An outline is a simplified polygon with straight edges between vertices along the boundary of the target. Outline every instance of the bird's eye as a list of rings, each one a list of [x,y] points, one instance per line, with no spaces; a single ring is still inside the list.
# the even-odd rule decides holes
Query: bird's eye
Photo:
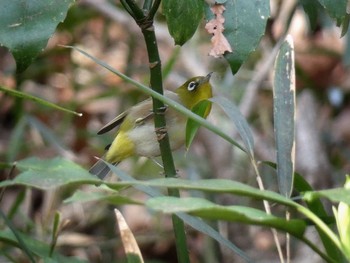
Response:
[[[188,84],[187,89],[190,91],[192,91],[197,87],[198,83],[194,81],[192,81]]]

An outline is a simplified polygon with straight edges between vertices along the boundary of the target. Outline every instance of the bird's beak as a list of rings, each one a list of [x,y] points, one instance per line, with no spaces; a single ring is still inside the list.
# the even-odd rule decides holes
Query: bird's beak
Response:
[[[213,73],[214,72],[210,72],[210,73],[206,75],[202,81],[201,80],[202,83],[209,82],[210,79]]]

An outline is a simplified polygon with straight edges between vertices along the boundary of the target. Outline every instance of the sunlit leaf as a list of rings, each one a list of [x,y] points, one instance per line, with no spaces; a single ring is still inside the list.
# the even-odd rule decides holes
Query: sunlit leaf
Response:
[[[186,212],[206,219],[231,221],[248,224],[260,225],[274,228],[288,232],[295,236],[301,238],[306,228],[306,223],[301,220],[287,220],[283,218],[279,218],[268,214],[260,210],[244,206],[223,206],[215,204],[207,200],[199,198],[187,198],[165,197],[150,198],[146,203],[146,205],[154,210],[166,213]]]
[[[333,202],[342,202],[347,204],[350,205],[350,189],[340,188],[333,188],[335,189],[330,189],[318,191],[306,192],[303,194],[303,198],[308,201],[311,201],[317,198],[323,197],[328,199]]]
[[[40,159],[33,157],[16,162],[16,167],[22,172],[12,180],[8,180],[0,182],[0,187],[12,185],[23,185],[43,189],[51,189],[71,184],[100,184],[101,180],[92,175],[87,171],[76,164],[70,161],[58,157],[53,159]]]
[[[129,197],[118,194],[113,191],[113,193],[105,191],[103,192],[98,192],[84,191],[78,190],[74,192],[74,194],[70,197],[66,199],[65,199],[64,203],[78,202],[82,202],[103,201],[107,202],[110,204],[116,205],[135,204],[140,204],[142,203]]]
[[[134,236],[127,223],[125,219],[119,210],[115,209],[114,208],[117,225],[118,229],[119,227],[120,236],[123,244],[124,250],[127,256],[127,262],[130,263],[144,263],[141,252]]]
[[[195,229],[207,235],[212,238],[218,242],[222,245],[228,248],[238,255],[247,262],[252,262],[252,260],[248,257],[246,253],[245,253],[234,244],[230,241],[224,237],[216,230],[212,227],[201,220],[185,213],[176,213],[177,216],[182,219],[185,223],[189,225]],[[135,188],[149,195],[149,196],[156,197],[163,196],[161,192],[157,189],[149,186],[145,184],[139,184],[140,181],[138,181],[117,167],[107,163],[111,170],[123,181],[127,183],[132,183]],[[113,187],[112,185],[109,187]]]

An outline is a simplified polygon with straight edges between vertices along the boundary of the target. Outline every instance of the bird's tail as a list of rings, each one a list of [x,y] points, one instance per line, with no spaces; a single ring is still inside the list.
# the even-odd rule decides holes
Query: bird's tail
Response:
[[[102,180],[107,176],[110,171],[110,169],[106,163],[101,159],[97,161],[89,170],[90,173],[96,176]],[[112,165],[117,165],[117,163],[116,163]]]

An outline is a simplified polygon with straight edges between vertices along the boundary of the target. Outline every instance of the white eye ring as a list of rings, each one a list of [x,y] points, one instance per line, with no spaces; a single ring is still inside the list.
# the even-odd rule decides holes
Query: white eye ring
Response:
[[[192,81],[188,84],[187,88],[189,91],[193,91],[197,86],[197,83],[194,81]]]

